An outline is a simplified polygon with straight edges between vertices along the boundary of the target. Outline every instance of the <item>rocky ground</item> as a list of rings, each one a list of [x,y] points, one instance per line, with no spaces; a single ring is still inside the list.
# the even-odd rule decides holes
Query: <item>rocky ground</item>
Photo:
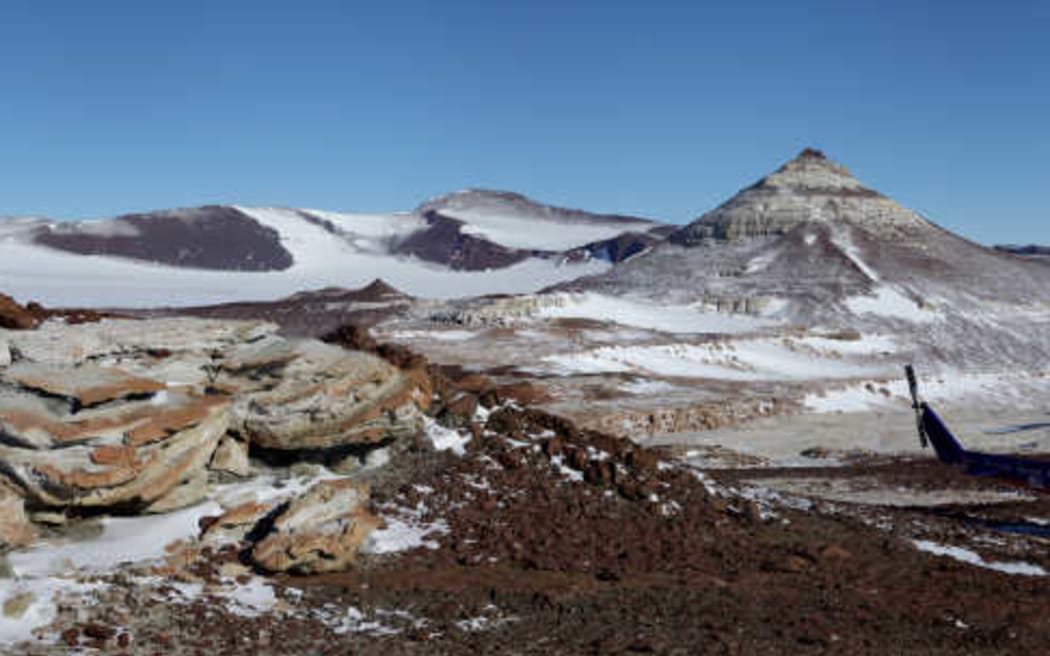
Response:
[[[550,410],[558,379],[496,370],[485,376],[461,362],[435,365],[403,346],[379,343],[359,327],[330,331],[322,341],[284,336],[270,323],[166,318],[73,326],[51,320],[35,330],[0,331],[0,415],[5,482],[0,531],[6,544],[0,638],[10,653],[334,654],[339,653],[1038,653],[1050,638],[1045,592],[1050,563],[1050,499],[1044,494],[962,474],[921,455],[850,446],[849,431],[862,437],[863,413],[839,415],[825,427],[795,413],[805,405],[806,382],[779,387],[753,381],[716,389],[710,402],[747,388],[756,399],[794,398],[757,412],[773,431],[780,422],[812,437],[775,451],[733,449],[733,437],[629,440]],[[676,381],[626,372],[613,386],[635,385],[654,397]],[[1017,430],[1037,458],[1044,430],[1034,414]],[[817,341],[775,346],[812,359]],[[874,387],[863,398],[894,399],[899,391]],[[750,421],[722,413],[723,427]],[[892,403],[879,412],[911,418]]]
[[[228,605],[221,594],[222,572],[240,561],[236,549],[202,552],[200,560],[184,566],[206,581],[202,595],[180,594],[178,584],[162,581],[144,586],[124,570],[102,578],[107,587],[90,595],[95,603],[68,607],[27,653],[59,653],[74,644],[137,653],[724,653],[1038,653],[1050,633],[1045,613],[1045,578],[1006,573],[926,552],[940,545],[982,544],[975,553],[987,564],[1024,562],[1032,567],[1050,568],[1045,535],[1022,535],[989,528],[982,520],[1006,523],[1050,515],[1047,498],[1017,493],[991,510],[985,503],[924,508],[841,503],[778,494],[750,482],[755,470],[702,472],[596,434],[581,433],[543,413],[501,408],[489,415],[484,432],[467,442],[464,455],[437,453],[428,442],[407,443],[371,492],[374,511],[436,527],[422,546],[398,553],[366,555],[348,572],[269,578],[275,601],[256,609]],[[880,477],[904,488],[1005,492],[1000,485],[949,474],[929,462],[876,462],[840,471],[805,472],[812,476],[846,480]],[[763,471],[766,480],[801,472]]]

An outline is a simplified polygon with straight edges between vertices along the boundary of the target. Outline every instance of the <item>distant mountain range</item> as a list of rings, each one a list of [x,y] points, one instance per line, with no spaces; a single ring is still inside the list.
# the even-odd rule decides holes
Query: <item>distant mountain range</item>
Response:
[[[179,305],[265,299],[321,287],[358,287],[380,276],[417,297],[441,297],[534,291],[546,285],[601,271],[657,244],[675,228],[644,218],[598,214],[545,205],[517,194],[471,189],[436,198],[407,213],[347,214],[308,209],[214,205],[127,215],[111,219],[65,222],[34,218],[0,220],[0,279],[5,290],[23,300],[36,299],[48,304],[126,306]]]
[[[1030,245],[998,245],[994,247],[997,250],[1033,260],[1050,263],[1050,246]]]
[[[984,247],[952,234],[862,183],[818,151],[809,149],[684,227],[637,217],[594,213],[550,206],[510,192],[468,190],[437,197],[406,213],[346,214],[311,209],[217,205],[74,222],[29,218],[0,220],[0,288],[20,301],[37,300],[51,306],[136,307],[204,306],[285,298],[306,290],[327,290],[310,298],[314,314],[344,301],[341,290],[361,287],[378,278],[411,297],[436,299],[533,292],[548,289],[636,296],[673,304],[700,304],[721,312],[755,315],[802,325],[861,325],[876,330],[901,324],[927,324],[940,333],[981,332],[983,325],[1027,326],[1040,331],[1050,353],[1050,317],[1044,308],[1050,277],[1045,248],[1033,247]],[[1023,348],[1021,340],[1004,348]]]

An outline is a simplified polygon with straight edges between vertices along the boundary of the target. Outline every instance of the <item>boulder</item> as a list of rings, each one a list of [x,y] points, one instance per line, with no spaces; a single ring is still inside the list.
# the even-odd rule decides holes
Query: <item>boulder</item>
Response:
[[[268,449],[289,450],[322,449],[354,444],[366,444],[418,433],[422,424],[422,413],[428,406],[431,394],[428,378],[420,371],[403,371],[374,355],[313,341],[304,341],[297,345],[298,357],[284,367],[281,378],[272,386],[241,395],[234,406],[234,422],[251,443]]]
[[[367,510],[369,492],[367,487],[345,479],[320,481],[300,497],[292,501],[273,521],[271,530],[251,548],[251,560],[257,567],[270,572],[284,572],[307,574],[345,570],[354,562],[357,552],[367,537],[382,522]]]
[[[36,530],[26,515],[24,505],[24,499],[14,487],[0,480],[0,547],[14,547],[23,546],[32,542],[36,536]]]
[[[254,470],[249,460],[248,445],[244,442],[227,435],[221,439],[212,457],[209,467],[212,470],[227,473],[242,478],[246,478],[254,475]]]

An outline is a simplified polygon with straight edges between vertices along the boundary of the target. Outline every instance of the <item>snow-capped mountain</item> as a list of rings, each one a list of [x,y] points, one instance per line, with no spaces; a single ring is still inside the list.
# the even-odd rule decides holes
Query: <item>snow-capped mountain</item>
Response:
[[[380,276],[416,297],[446,297],[525,292],[606,269],[614,262],[644,250],[661,238],[654,231],[666,226],[651,221],[554,208],[505,192],[469,191],[436,199],[409,213],[350,214],[308,209],[216,205],[127,215],[111,219],[69,222],[28,219],[0,219],[0,279],[5,290],[22,300],[38,300],[50,305],[139,306],[200,304],[276,298],[307,289],[360,286]]]
[[[461,223],[463,234],[477,236],[510,248],[543,251],[566,251],[587,244],[611,240],[625,233],[647,234],[666,230],[668,226],[646,219],[621,215],[599,214],[540,204],[522,195],[514,193],[473,189],[453,193],[433,199],[419,206],[416,211],[419,215],[436,214]],[[537,223],[556,226],[557,230],[536,230]]]
[[[880,193],[864,186],[844,168],[809,148],[776,171],[669,236],[667,242],[598,276],[564,284],[562,288],[641,296],[683,303],[700,302],[727,312],[755,314],[802,325],[823,325],[878,330],[911,331],[932,346],[985,348],[989,358],[1023,359],[1039,352],[1041,358],[1050,354],[1050,270],[1044,265],[975,244],[936,225]]]

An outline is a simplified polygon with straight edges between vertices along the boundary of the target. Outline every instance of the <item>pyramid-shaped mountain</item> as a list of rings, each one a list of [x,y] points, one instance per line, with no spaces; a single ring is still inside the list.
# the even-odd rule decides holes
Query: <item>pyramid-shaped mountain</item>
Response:
[[[801,224],[838,222],[852,225],[887,238],[924,228],[927,224],[920,216],[859,182],[846,168],[828,159],[821,151],[807,149],[772,174],[740,192],[727,202],[672,235],[671,242],[689,245],[712,239],[726,240],[786,234]]]
[[[971,242],[932,223],[884,195],[861,184],[847,169],[809,148],[777,170],[669,236],[668,242],[599,276],[577,281],[561,287],[658,298],[667,302],[702,303],[722,311],[745,312],[805,325],[845,325],[872,330],[889,330],[922,325],[940,334],[982,331],[981,326],[1006,326],[1007,331],[1035,336],[1045,350],[1050,353],[1050,267]],[[1016,347],[1032,341],[1017,339]]]

